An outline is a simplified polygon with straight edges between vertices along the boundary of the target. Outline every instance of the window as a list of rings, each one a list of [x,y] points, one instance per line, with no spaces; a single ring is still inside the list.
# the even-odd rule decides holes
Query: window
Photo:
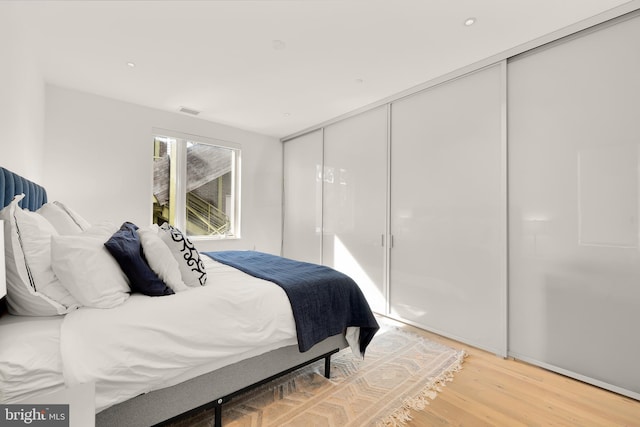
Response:
[[[191,237],[236,238],[240,237],[239,205],[240,197],[239,167],[240,163],[240,148],[234,144],[226,142],[165,131],[156,131],[154,137],[153,216],[153,223],[160,225],[167,222],[185,232]]]

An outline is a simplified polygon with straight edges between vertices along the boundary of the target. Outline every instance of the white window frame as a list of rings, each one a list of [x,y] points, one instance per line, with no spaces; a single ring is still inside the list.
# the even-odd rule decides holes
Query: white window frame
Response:
[[[169,197],[174,200],[176,214],[172,225],[186,233],[186,187],[187,165],[187,142],[200,143],[216,146],[222,148],[234,150],[234,159],[231,172],[233,193],[232,216],[232,230],[224,236],[200,235],[187,235],[192,240],[228,240],[241,238],[241,145],[237,143],[223,140],[159,128],[152,128],[152,138],[161,137],[176,139],[176,156],[175,163],[177,180],[175,186],[170,183],[171,191],[175,188],[175,193]]]

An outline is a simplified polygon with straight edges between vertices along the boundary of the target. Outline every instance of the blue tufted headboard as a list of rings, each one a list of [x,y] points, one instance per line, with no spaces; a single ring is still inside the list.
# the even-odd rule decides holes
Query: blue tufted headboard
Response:
[[[18,204],[22,207],[34,211],[47,202],[47,196],[45,188],[4,168],[0,167],[0,201],[2,204],[0,209],[9,204],[13,199],[15,195],[25,193],[25,198]]]

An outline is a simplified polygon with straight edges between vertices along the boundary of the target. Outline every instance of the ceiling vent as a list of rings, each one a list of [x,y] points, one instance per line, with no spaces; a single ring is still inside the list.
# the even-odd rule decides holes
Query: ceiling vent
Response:
[[[196,116],[196,115],[200,114],[200,111],[197,111],[197,110],[185,107],[180,107],[179,111],[183,113]]]

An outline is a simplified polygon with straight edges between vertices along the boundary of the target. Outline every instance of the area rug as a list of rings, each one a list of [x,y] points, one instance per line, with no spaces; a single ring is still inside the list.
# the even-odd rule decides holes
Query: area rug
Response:
[[[456,350],[394,327],[382,327],[369,346],[364,360],[359,360],[347,348],[332,357],[331,380],[323,376],[324,362],[320,361],[271,382],[224,405],[222,414],[224,427],[301,427],[318,426],[329,427],[400,426],[410,419],[410,409],[422,410],[446,382],[452,380],[455,372],[461,369],[465,351]],[[186,425],[197,427],[212,426],[213,410],[194,416]]]

